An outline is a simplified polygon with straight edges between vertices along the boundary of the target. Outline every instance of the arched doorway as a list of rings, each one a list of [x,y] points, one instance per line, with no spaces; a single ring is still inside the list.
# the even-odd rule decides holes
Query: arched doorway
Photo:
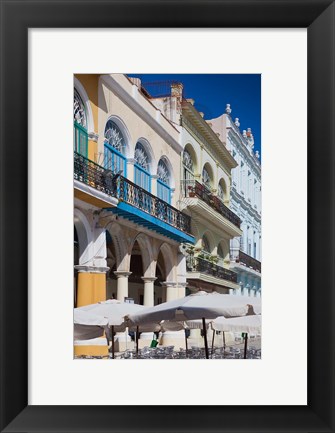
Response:
[[[166,291],[163,284],[166,280],[166,267],[164,259],[162,252],[162,250],[160,250],[157,260],[156,269],[156,276],[157,278],[155,282],[154,293],[155,296],[154,301],[155,305],[160,304],[164,302],[166,302]]]
[[[141,248],[138,241],[136,239],[132,248],[130,260],[130,271],[131,273],[128,280],[128,296],[133,299],[136,304],[144,305],[144,298],[143,279],[142,281],[143,273],[143,264],[142,253]]]
[[[110,234],[108,230],[106,230],[106,241],[107,257],[106,259],[109,270],[106,276],[106,299],[117,299],[117,279],[114,273],[117,269],[116,252],[115,243],[113,242],[113,238]]]

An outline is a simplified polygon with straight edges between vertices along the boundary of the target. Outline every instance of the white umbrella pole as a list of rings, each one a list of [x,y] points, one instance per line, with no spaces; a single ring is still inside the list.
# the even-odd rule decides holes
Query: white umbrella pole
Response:
[[[245,333],[244,350],[244,359],[248,358],[247,357],[247,351],[248,337],[248,333]]]
[[[207,338],[206,325],[205,318],[202,318],[203,328],[204,335],[205,351],[206,355],[206,359],[209,359],[209,355],[208,346]]]
[[[225,335],[225,331],[222,331],[223,335],[223,344],[224,350],[226,348]]]
[[[139,331],[139,326],[137,326],[136,329],[136,334],[135,332],[136,336],[136,356],[138,359],[138,351],[139,347],[138,347]]]
[[[213,358],[213,353],[214,345],[215,331],[213,328],[212,344],[212,353],[211,357]]]
[[[115,353],[114,338],[114,327],[112,324],[111,328],[112,346],[112,359],[114,359]]]
[[[187,335],[186,331],[188,330],[184,329],[185,339],[185,343],[186,357],[188,357],[188,346]]]

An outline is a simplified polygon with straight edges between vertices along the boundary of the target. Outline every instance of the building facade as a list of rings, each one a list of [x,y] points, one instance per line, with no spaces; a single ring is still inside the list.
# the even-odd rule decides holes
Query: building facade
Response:
[[[184,296],[193,291],[202,290],[229,293],[239,292],[242,282],[245,295],[250,279],[241,278],[241,251],[248,250],[251,237],[247,235],[243,246],[235,244],[245,237],[245,227],[256,227],[245,217],[250,211],[239,204],[236,171],[242,157],[247,167],[246,149],[240,150],[235,143],[236,127],[227,126],[218,131],[203,118],[203,114],[196,110],[193,100],[183,98],[183,84],[173,83],[164,97],[152,97],[138,79],[121,74],[81,74],[74,77],[74,306],[78,307],[112,298],[122,301],[129,300],[148,307]],[[167,342],[184,337],[175,333],[164,333]],[[242,137],[241,149],[250,141]],[[260,257],[260,237],[255,252]],[[124,335],[118,335],[117,340],[120,344]],[[248,204],[256,209],[256,201]],[[234,248],[238,250],[238,257],[233,254]],[[251,242],[257,242],[255,232]],[[248,275],[254,271],[248,269]]]
[[[237,273],[239,288],[233,293],[251,296],[261,296],[261,261],[262,253],[261,230],[261,166],[258,151],[254,152],[254,140],[251,129],[240,131],[240,123],[237,117],[234,121],[231,115],[232,109],[227,103],[226,112],[217,118],[209,120],[208,123],[215,132],[219,133],[227,148],[238,164],[232,171],[232,179],[230,199],[230,209],[239,216],[241,223],[242,235],[234,238],[230,244],[230,267]]]
[[[74,306],[81,306],[113,298],[123,301],[131,298],[136,303],[149,306],[185,296],[186,278],[186,259],[179,247],[181,243],[194,244],[194,238],[191,232],[191,218],[177,208],[180,195],[180,162],[182,150],[181,133],[150,101],[142,92],[138,82],[122,74],[100,75],[76,75],[74,83],[74,215],[75,273]]]
[[[170,83],[170,93],[163,97],[153,98],[153,102],[173,124],[180,128],[182,136],[182,144],[183,150],[180,167],[181,186],[180,191],[180,207],[191,219],[191,232],[195,239],[195,246],[183,244],[187,266],[187,287],[189,291],[202,290],[229,293],[234,290],[238,290],[237,275],[231,268],[230,261],[230,242],[237,236],[241,236],[240,219],[229,207],[230,202],[231,180],[232,169],[238,165],[217,133],[215,133],[194,105],[194,100],[183,98],[183,86],[179,83]]]

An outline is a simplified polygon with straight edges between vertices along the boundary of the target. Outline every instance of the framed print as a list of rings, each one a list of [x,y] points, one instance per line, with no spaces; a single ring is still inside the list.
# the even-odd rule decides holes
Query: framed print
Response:
[[[12,2],[2,0],[1,55],[1,321],[1,432],[38,431],[152,431],[156,432],[267,431],[333,431],[333,326],[334,304],[333,298],[334,82],[334,1],[255,1],[179,2],[161,1]],[[73,282],[73,221],[66,217],[72,213],[73,149],[66,144],[73,139],[73,123],[69,122],[73,99],[73,77],[79,81],[82,73],[108,75],[106,84],[113,88],[112,73],[122,73],[132,77],[147,73],[182,73],[262,73],[262,139],[273,144],[264,144],[264,196],[264,273],[264,319],[266,327],[262,360],[256,363],[213,360],[174,360],[175,364],[159,364],[159,360],[142,361],[93,360],[73,359],[73,339],[68,330],[73,324],[73,293],[67,293],[66,287]],[[85,104],[84,94],[77,82],[77,105]],[[86,123],[76,123],[78,134],[85,134]],[[137,149],[143,153],[146,143],[141,141]],[[146,174],[144,165],[134,170]],[[162,180],[159,188],[170,186]],[[279,322],[285,332],[279,334]],[[143,59],[150,67],[145,70]]]

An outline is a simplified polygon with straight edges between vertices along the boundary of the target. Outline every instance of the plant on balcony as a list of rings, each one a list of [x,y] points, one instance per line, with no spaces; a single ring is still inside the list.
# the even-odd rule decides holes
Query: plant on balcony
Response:
[[[212,263],[215,264],[217,264],[219,260],[218,256],[212,255],[211,254],[208,260]]]

